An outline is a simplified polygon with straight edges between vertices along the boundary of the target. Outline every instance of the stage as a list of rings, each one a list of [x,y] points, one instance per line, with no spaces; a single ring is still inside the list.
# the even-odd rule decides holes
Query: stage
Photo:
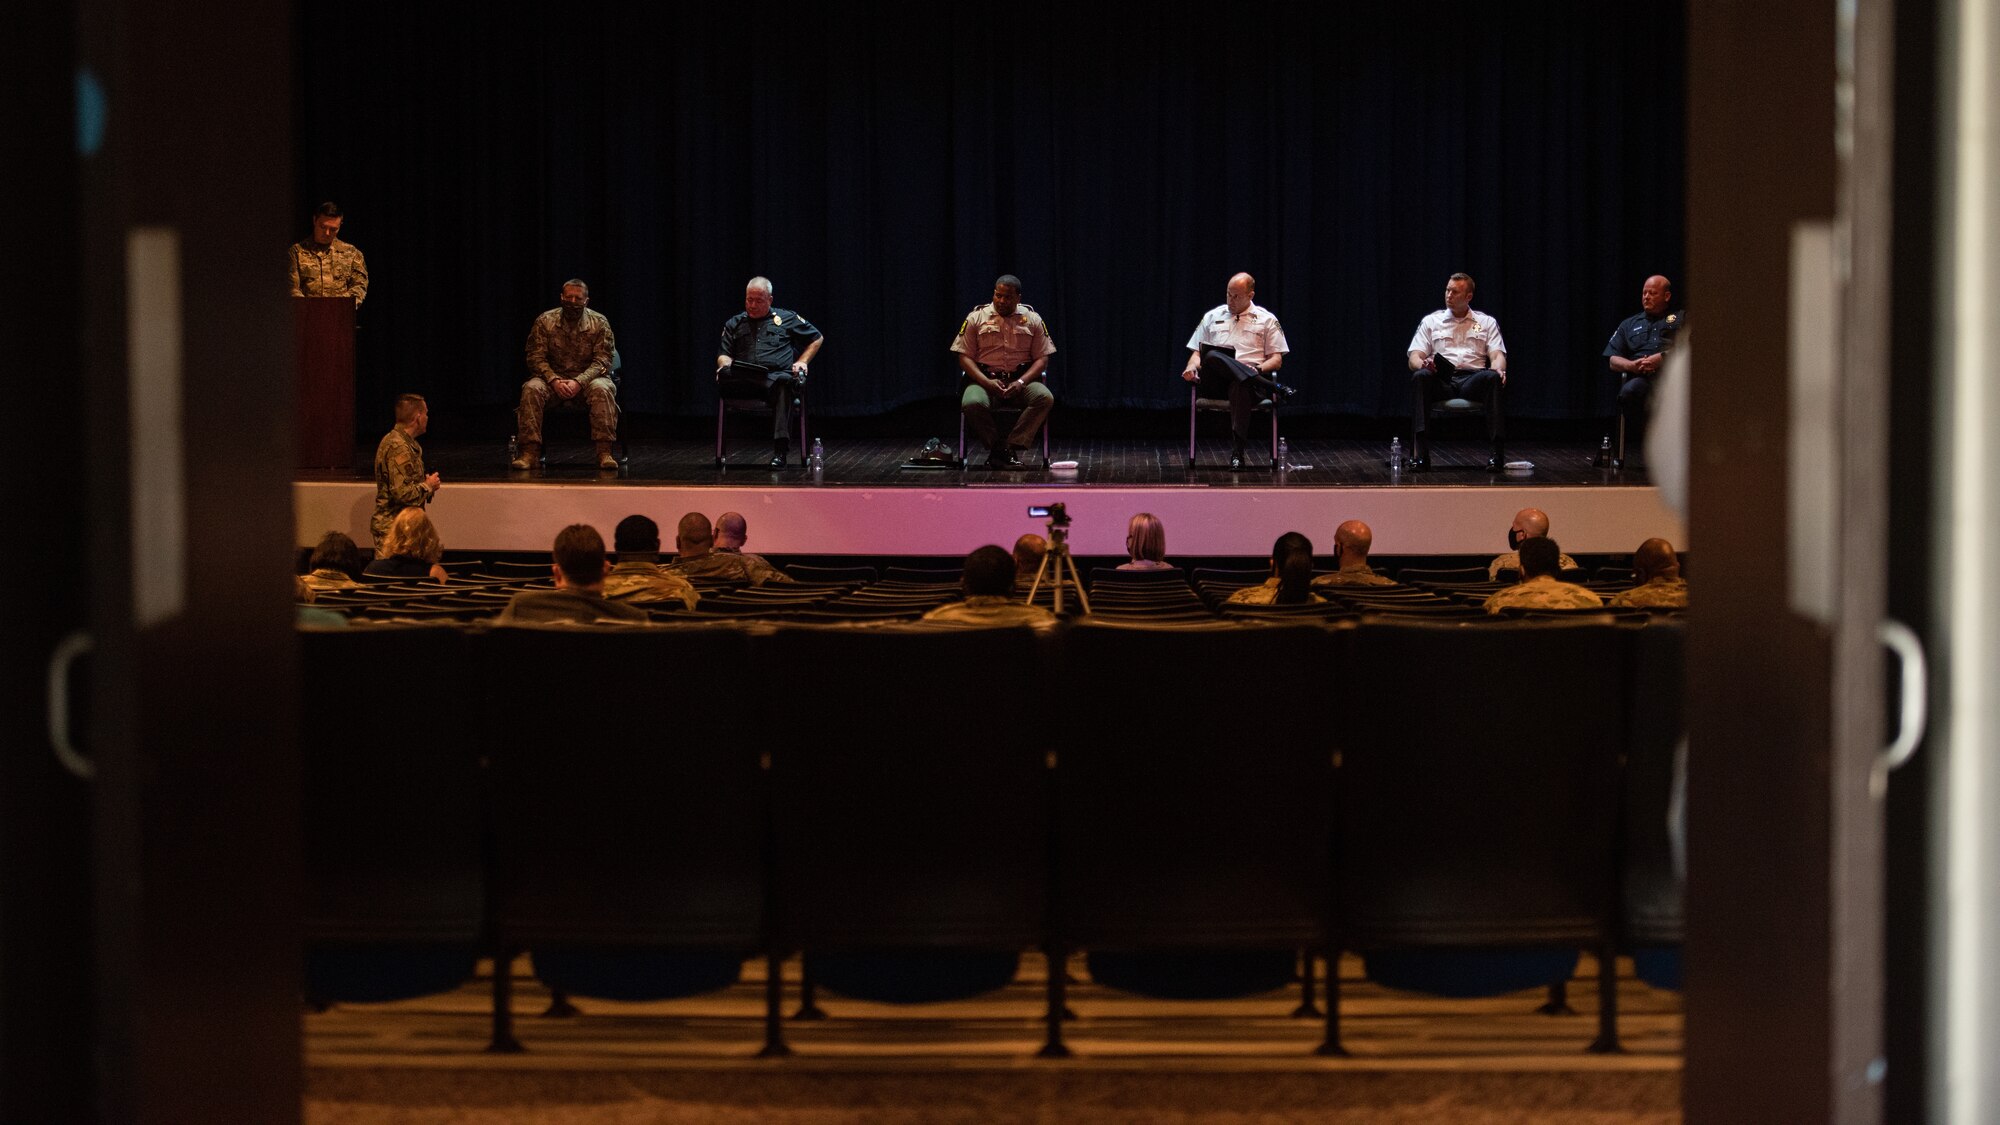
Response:
[[[764,554],[959,557],[985,542],[1008,544],[1022,532],[1043,530],[1046,521],[1027,516],[1028,505],[1063,502],[1072,520],[1071,545],[1077,555],[1123,557],[1126,522],[1137,511],[1151,511],[1165,523],[1169,555],[1260,558],[1287,529],[1305,532],[1326,555],[1337,523],[1358,518],[1371,524],[1377,556],[1489,555],[1505,550],[1505,532],[1518,509],[1535,506],[1550,513],[1553,535],[1570,554],[1625,554],[1653,535],[1688,549],[1684,521],[1666,509],[1645,471],[1599,468],[1587,443],[1510,442],[1509,457],[1534,464],[1531,470],[1488,474],[1483,442],[1438,442],[1430,471],[1391,473],[1382,442],[1310,437],[1289,441],[1290,469],[1273,471],[1263,450],[1252,448],[1252,466],[1231,473],[1226,436],[1201,441],[1195,469],[1188,469],[1185,444],[1155,439],[1054,440],[1051,459],[1077,461],[1074,473],[1042,470],[1037,449],[1026,470],[988,471],[977,454],[966,469],[903,469],[922,440],[844,437],[827,441],[825,471],[816,476],[800,466],[797,451],[785,470],[767,468],[768,445],[740,435],[729,445],[732,463],[716,468],[712,441],[667,437],[635,440],[621,472],[599,472],[587,441],[552,441],[545,469],[509,471],[502,443],[425,440],[426,463],[445,483],[430,511],[450,551],[544,552],[564,524],[590,522],[609,538],[618,520],[637,512],[658,521],[670,552],[673,525],[684,512],[740,511],[750,521],[750,548]],[[309,547],[328,529],[341,529],[366,546],[374,493],[370,446],[357,450],[352,473],[299,473],[294,485],[296,543]]]

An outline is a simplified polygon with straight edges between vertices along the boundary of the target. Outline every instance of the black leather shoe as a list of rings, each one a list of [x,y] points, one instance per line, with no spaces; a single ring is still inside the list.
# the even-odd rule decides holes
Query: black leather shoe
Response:
[[[1230,471],[1239,471],[1243,469],[1244,465],[1244,459],[1243,455],[1239,453],[1231,456],[1229,465]]]
[[[1487,466],[1487,472],[1499,472],[1503,471],[1507,460],[1505,452],[1497,452],[1488,459]]]
[[[987,467],[994,469],[1019,469],[1024,467],[1018,456],[1010,449],[994,450],[987,463]]]
[[[784,452],[780,451],[773,454],[768,462],[769,467],[775,469],[782,469],[788,466],[788,455]]]
[[[1296,388],[1271,380],[1271,387],[1270,396],[1275,403],[1281,403],[1293,397],[1298,393]]]
[[[1426,470],[1430,467],[1430,463],[1427,457],[1413,457],[1406,463],[1406,467],[1415,471],[1421,471]]]

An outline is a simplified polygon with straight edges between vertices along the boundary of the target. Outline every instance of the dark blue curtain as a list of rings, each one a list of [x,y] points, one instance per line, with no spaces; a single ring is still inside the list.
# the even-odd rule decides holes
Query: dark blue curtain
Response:
[[[301,6],[299,213],[329,197],[348,211],[346,235],[367,253],[373,281],[363,320],[362,429],[379,430],[389,394],[422,389],[440,414],[503,408],[517,393],[527,324],[577,275],[619,333],[627,410],[687,416],[711,411],[715,337],[753,274],[774,278],[777,305],[799,309],[828,333],[815,391],[818,412],[859,417],[951,391],[955,370],[946,349],[960,320],[1003,271],[1019,274],[1060,349],[1051,371],[1060,399],[1079,407],[1172,408],[1185,403],[1182,343],[1236,269],[1257,275],[1259,301],[1281,316],[1294,352],[1286,368],[1307,410],[1379,417],[1406,411],[1403,347],[1455,269],[1478,279],[1477,307],[1499,317],[1511,352],[1510,415],[1574,419],[1610,414],[1616,391],[1597,354],[1651,272],[1681,280],[1684,142],[1684,17],[1680,4],[1253,7],[1160,3],[1147,8],[841,7],[552,6],[534,18],[467,6],[362,4]]]

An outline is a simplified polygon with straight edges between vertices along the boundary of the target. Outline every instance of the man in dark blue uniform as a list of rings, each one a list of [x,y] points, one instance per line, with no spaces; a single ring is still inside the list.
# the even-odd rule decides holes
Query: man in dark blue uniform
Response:
[[[765,397],[773,409],[773,451],[770,468],[785,467],[791,429],[791,413],[800,387],[806,382],[809,363],[823,344],[823,333],[795,311],[772,307],[772,284],[768,278],[755,277],[746,284],[745,311],[730,318],[723,327],[717,365],[718,394],[726,391],[730,397]],[[767,371],[747,379],[740,373],[732,375],[730,368],[737,360],[753,364]]]
[[[1654,389],[1665,359],[1686,319],[1684,312],[1669,311],[1672,304],[1671,283],[1663,276],[1655,275],[1646,280],[1642,289],[1642,312],[1626,319],[1614,331],[1603,353],[1608,359],[1610,372],[1622,380],[1618,398],[1620,415],[1624,418],[1624,447],[1619,465],[1637,467],[1642,464],[1640,450]]]

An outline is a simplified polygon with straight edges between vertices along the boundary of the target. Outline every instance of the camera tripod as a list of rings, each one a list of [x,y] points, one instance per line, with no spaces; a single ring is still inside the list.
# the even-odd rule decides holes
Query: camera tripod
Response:
[[[1067,545],[1067,517],[1051,517],[1048,527],[1049,546],[1032,581],[1027,597],[1027,603],[1032,604],[1045,576],[1048,576],[1053,593],[1053,610],[1060,616],[1064,611],[1064,591],[1066,586],[1071,588],[1084,614],[1091,612],[1081,579]]]

